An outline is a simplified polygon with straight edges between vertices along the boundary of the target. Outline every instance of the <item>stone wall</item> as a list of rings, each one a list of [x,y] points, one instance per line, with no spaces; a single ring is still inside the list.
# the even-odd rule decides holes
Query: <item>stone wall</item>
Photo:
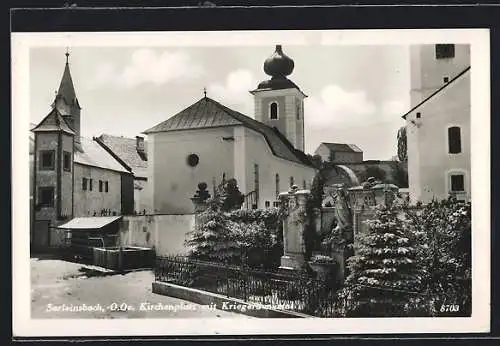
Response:
[[[170,214],[164,214],[162,215],[150,215],[124,216],[120,225],[120,241],[122,246],[134,246],[154,248],[158,256],[175,255],[187,254],[188,248],[183,244],[188,234],[194,227],[194,214],[180,214],[176,215]]]

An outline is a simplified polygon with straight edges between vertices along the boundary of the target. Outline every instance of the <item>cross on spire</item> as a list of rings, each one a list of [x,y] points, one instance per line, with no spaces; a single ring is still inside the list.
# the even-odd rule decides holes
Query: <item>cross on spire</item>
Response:
[[[70,63],[69,62],[69,55],[70,55],[69,51],[69,47],[66,47],[66,54],[65,52],[66,60],[66,64]]]
[[[205,86],[203,90],[204,95],[205,99],[207,96],[207,91]]]

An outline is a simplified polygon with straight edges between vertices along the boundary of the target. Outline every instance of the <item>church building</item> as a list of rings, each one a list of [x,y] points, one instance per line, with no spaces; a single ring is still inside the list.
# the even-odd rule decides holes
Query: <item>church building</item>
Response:
[[[133,174],[111,155],[94,139],[81,136],[81,108],[74,87],[69,66],[69,54],[66,52],[66,63],[60,85],[51,110],[38,124],[32,126],[30,139],[31,231],[32,246],[39,247],[51,246],[54,241],[52,229],[74,218],[82,217],[115,216],[133,213]]]
[[[214,189],[225,179],[232,178],[237,179],[239,190],[245,194],[245,208],[263,208],[273,205],[277,200],[279,193],[288,190],[290,186],[296,185],[300,188],[309,188],[316,171],[312,164],[304,153],[304,99],[307,97],[294,82],[287,78],[294,70],[294,61],[283,52],[281,45],[277,45],[275,51],[264,63],[264,72],[271,77],[260,83],[255,90],[250,91],[254,98],[255,113],[253,118],[231,109],[206,96],[170,118],[144,132],[148,137],[148,182],[153,213],[193,213],[193,206],[191,200],[199,182],[204,182]]]
[[[411,109],[403,117],[406,121],[409,191],[412,202],[428,202],[435,198],[444,199],[452,195],[459,199],[469,200],[471,196],[471,149],[470,132],[471,126],[470,45],[437,44],[412,46],[410,50],[411,76]]]

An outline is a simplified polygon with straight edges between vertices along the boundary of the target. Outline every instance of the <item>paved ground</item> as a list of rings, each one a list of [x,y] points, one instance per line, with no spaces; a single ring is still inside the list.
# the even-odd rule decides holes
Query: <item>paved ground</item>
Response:
[[[151,292],[151,285],[154,279],[153,273],[148,270],[133,272],[122,275],[118,274],[103,276],[93,276],[80,264],[53,259],[45,259],[31,258],[31,318],[184,318],[194,317],[198,318],[219,317],[252,318],[248,316],[204,307],[187,301],[155,294]],[[89,306],[94,311],[89,311]]]

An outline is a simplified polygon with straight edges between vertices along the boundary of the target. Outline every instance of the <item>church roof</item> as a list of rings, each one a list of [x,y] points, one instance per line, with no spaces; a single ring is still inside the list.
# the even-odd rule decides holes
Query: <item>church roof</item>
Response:
[[[322,142],[321,144],[325,145],[330,151],[339,152],[363,152],[360,148],[353,144],[338,143],[334,143]]]
[[[74,131],[70,127],[64,119],[59,111],[54,107],[46,117],[37,125],[30,130],[36,132],[43,132],[62,131],[74,136]]]
[[[205,97],[163,122],[143,132],[145,134],[183,130],[197,129],[228,126],[244,126],[253,130],[263,135],[270,148],[275,156],[294,162],[310,166],[312,165],[305,154],[299,150],[295,149],[291,143],[276,129],[229,108],[207,97]]]
[[[116,158],[130,168],[136,177],[147,177],[147,159],[145,155],[147,152],[147,141],[144,141],[144,153],[140,153],[137,149],[137,140],[133,138],[114,136],[107,134],[103,134],[100,136],[95,138],[95,140]]]

